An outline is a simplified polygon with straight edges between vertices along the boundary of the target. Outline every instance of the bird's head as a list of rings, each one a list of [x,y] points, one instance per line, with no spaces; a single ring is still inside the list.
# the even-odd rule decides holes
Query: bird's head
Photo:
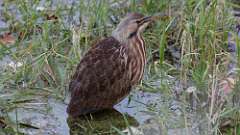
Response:
[[[113,31],[112,36],[121,42],[125,42],[129,39],[144,31],[148,24],[154,20],[155,20],[156,17],[154,16],[143,16],[142,14],[136,13],[131,13],[121,20],[121,21],[118,25],[116,29]]]

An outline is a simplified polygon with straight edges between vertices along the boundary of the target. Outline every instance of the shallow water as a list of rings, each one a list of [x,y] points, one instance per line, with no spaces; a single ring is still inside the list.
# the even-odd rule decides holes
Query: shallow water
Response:
[[[67,121],[68,116],[66,112],[66,109],[67,105],[61,101],[51,99],[47,101],[50,108],[49,111],[45,112],[39,111],[40,110],[18,108],[17,111],[18,123],[22,123],[33,126],[38,128],[40,129],[26,128],[22,128],[20,131],[30,135],[41,134],[51,134],[68,135],[70,133]],[[151,114],[145,112],[149,111],[148,110],[146,106],[146,105],[150,105],[155,104],[154,107],[160,106],[161,102],[158,102],[162,99],[160,99],[160,95],[156,93],[151,93],[139,91],[136,91],[131,93],[131,100],[129,103],[129,98],[127,97],[121,102],[117,105],[115,106],[116,110],[117,110],[122,113],[126,113],[131,117],[135,119],[140,124],[151,117]],[[16,118],[16,110],[14,110],[14,111],[10,113],[11,118],[14,119]],[[41,106],[42,110],[44,110],[48,107]],[[32,104],[33,108],[37,108],[35,104]],[[104,113],[103,113],[103,115],[109,115]],[[124,124],[124,120],[122,119],[123,124]],[[27,107],[30,108],[31,105]]]
[[[59,101],[53,100],[53,99],[48,101],[50,108],[51,109],[47,112],[41,112],[38,110],[26,109],[18,108],[17,111],[18,122],[33,126],[38,128],[40,129],[24,128],[20,129],[20,131],[30,135],[41,134],[58,134],[65,135],[69,134],[69,129],[66,120],[67,116],[66,109],[66,105]],[[11,113],[10,114],[10,118],[11,116],[13,120],[14,119],[16,118],[16,110],[15,110]]]

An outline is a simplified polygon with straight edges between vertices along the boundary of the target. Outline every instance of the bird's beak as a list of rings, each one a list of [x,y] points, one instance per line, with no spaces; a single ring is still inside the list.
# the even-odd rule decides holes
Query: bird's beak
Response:
[[[159,13],[161,14],[151,15],[153,16],[148,16],[144,17],[139,20],[138,19],[138,24],[141,25],[145,24],[146,23],[153,22],[157,20],[169,18],[167,17],[170,17],[165,14],[163,14]]]
[[[147,16],[145,17],[144,17],[137,21],[138,25],[142,25],[146,23],[152,22],[153,20],[153,16]]]

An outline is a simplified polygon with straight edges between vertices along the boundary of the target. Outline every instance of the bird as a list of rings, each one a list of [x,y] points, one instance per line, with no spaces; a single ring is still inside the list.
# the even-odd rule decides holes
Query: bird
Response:
[[[128,95],[133,87],[140,83],[143,77],[145,65],[146,65],[146,49],[144,40],[142,34],[148,25],[157,18],[154,16],[145,16],[139,13],[128,13],[120,22],[117,26],[112,32],[111,36],[105,38],[92,45],[82,58],[75,71],[69,84],[69,90],[71,94],[71,98],[67,108],[67,112],[70,116],[75,117],[79,116],[94,113],[106,109],[112,109],[114,105],[118,103]]]

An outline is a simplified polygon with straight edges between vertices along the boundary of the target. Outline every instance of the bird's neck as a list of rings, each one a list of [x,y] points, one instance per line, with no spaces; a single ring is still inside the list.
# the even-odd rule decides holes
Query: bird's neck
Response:
[[[137,35],[130,39],[132,40],[128,41],[130,42],[127,46],[129,51],[128,52],[132,57],[131,56],[129,63],[130,61],[130,68],[133,68],[132,71],[134,71],[135,70],[136,72],[132,77],[131,79],[133,83],[134,84],[138,83],[142,78],[144,70],[144,69],[146,62],[146,53],[145,42],[139,32]],[[134,68],[138,68],[137,70],[135,69]]]
[[[141,35],[141,32],[138,32],[133,36],[130,38],[126,36],[128,35],[122,32],[117,31],[119,30],[115,30],[114,32],[113,30],[112,37],[113,37],[121,43],[121,45],[125,46],[129,51],[127,52],[131,53],[128,55],[134,55],[138,58],[136,59],[141,59],[141,63],[145,65],[146,61],[146,52],[145,43]]]
[[[145,43],[143,38],[142,37],[140,33],[137,33],[133,38],[129,39],[129,49],[132,49],[134,53],[135,51],[138,55],[143,57],[144,59],[146,56]]]
[[[127,35],[123,32],[117,29],[112,32],[112,37],[113,37],[121,43],[124,44],[126,43],[128,39]]]
[[[115,30],[112,34],[113,37],[121,43],[121,45],[125,46],[126,50],[127,48],[128,64],[127,63],[130,73],[129,73],[131,77],[131,83],[134,85],[138,83],[139,83],[142,78],[144,72],[144,68],[146,63],[146,52],[145,43],[142,37],[140,32],[136,33],[137,34],[133,36],[130,38],[125,36],[128,36],[124,33],[116,31]],[[131,71],[135,71],[134,73]]]

